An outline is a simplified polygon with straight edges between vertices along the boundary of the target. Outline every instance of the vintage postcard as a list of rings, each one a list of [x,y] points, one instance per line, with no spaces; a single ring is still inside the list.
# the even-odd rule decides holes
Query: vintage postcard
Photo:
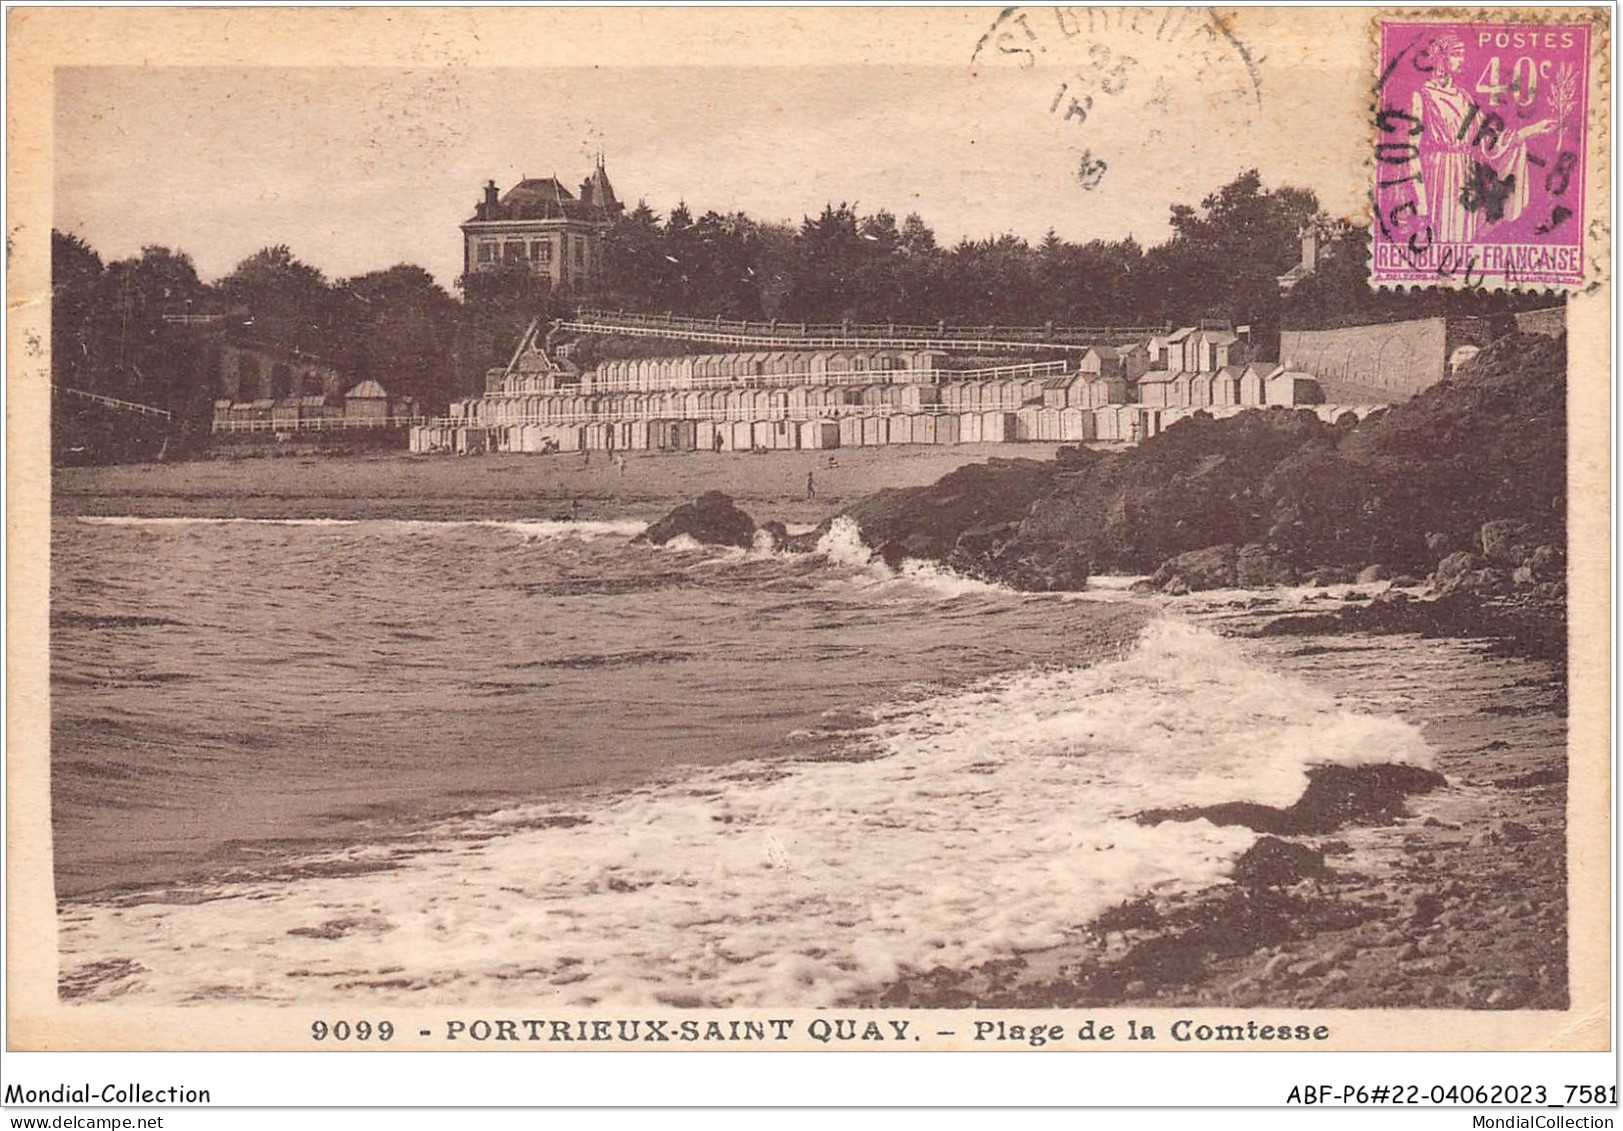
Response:
[[[978,9],[14,9],[9,12],[8,1043],[13,1050],[1060,1051],[1599,1050],[1610,1042],[1610,17],[1605,9],[1101,8]],[[1465,1103],[1581,1103],[1530,1080],[1485,1077]]]

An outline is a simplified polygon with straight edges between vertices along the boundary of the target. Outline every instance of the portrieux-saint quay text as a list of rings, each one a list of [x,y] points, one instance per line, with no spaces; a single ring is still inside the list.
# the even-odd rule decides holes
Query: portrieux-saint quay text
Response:
[[[796,1021],[789,1019],[691,1019],[675,1021],[669,1019],[565,1020],[523,1019],[476,1019],[446,1021],[444,1035],[447,1041],[631,1043],[789,1041],[795,1033]],[[805,1024],[803,1035],[819,1043],[909,1041],[909,1021],[838,1018],[820,1018]]]

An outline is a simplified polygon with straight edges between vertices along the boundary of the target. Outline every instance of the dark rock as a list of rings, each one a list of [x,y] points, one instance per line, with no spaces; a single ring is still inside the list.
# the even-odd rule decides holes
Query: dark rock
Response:
[[[1466,589],[1429,599],[1380,602],[1340,606],[1336,611],[1282,616],[1269,620],[1254,631],[1263,636],[1364,632],[1379,634],[1412,633],[1427,637],[1471,637],[1492,639],[1496,651],[1548,660],[1563,666],[1566,658],[1565,608],[1559,597],[1546,598],[1542,588],[1514,603],[1485,601]]]
[[[1446,778],[1434,771],[1407,765],[1382,764],[1356,767],[1322,766],[1309,771],[1309,784],[1301,799],[1292,807],[1306,831],[1331,831],[1345,824],[1366,824],[1384,822],[1405,814],[1403,799],[1410,794],[1425,793],[1446,784]]]
[[[1431,532],[1425,535],[1424,543],[1427,551],[1434,559],[1440,560],[1458,549],[1457,541],[1451,534],[1444,532]]]
[[[1186,591],[1194,591],[1234,587],[1238,580],[1237,564],[1238,550],[1233,544],[1224,544],[1182,553],[1162,563],[1152,576],[1152,580],[1166,589],[1172,580],[1181,578]]]
[[[658,522],[652,525],[633,541],[662,545],[683,534],[702,544],[751,548],[756,526],[749,515],[735,507],[730,497],[720,492],[711,490],[692,503],[680,505]]]
[[[1550,545],[1542,545],[1535,548],[1528,559],[1527,564],[1538,581],[1565,581],[1565,553],[1558,547]]]
[[[1241,825],[1257,832],[1277,836],[1315,835],[1329,833],[1349,824],[1385,824],[1405,814],[1404,798],[1411,794],[1428,792],[1446,784],[1446,778],[1432,771],[1408,765],[1381,764],[1352,767],[1323,765],[1309,770],[1309,784],[1299,800],[1286,809],[1249,802],[1231,802],[1207,806],[1149,810],[1137,815],[1139,824],[1154,825],[1166,820],[1187,821],[1204,819],[1218,825]]]
[[[1412,595],[1400,589],[1390,588],[1372,597],[1371,605],[1390,605],[1406,603],[1415,600]]]
[[[1312,572],[1307,583],[1317,588],[1350,583],[1354,580],[1355,575],[1350,569],[1335,567],[1320,567]]]
[[[1275,555],[1268,547],[1255,543],[1250,543],[1240,548],[1235,559],[1236,581],[1241,588],[1262,588],[1295,585],[1300,577],[1300,572],[1291,564]]]
[[[808,553],[815,552],[822,538],[827,532],[827,526],[823,525],[812,531],[800,534],[789,535],[781,548],[786,552],[795,553]]]
[[[1484,523],[1479,530],[1479,539],[1483,555],[1490,563],[1507,568],[1515,568],[1531,553],[1533,547],[1528,542],[1529,528],[1527,523],[1513,520],[1498,519]]]
[[[1005,547],[1014,539],[1034,501],[1054,485],[1057,465],[1033,460],[990,459],[985,463],[965,465],[927,487],[886,489],[863,499],[843,513],[856,521],[865,542],[889,562],[909,558],[942,562],[966,574],[1000,580],[1009,572],[1028,568],[1035,577],[1042,573],[1030,566],[1038,554],[1004,556]]]
[[[1506,843],[1525,843],[1534,839],[1536,835],[1531,828],[1519,822],[1507,820],[1500,825],[1498,830],[1502,839]]]
[[[1425,583],[1417,578],[1407,574],[1403,574],[1396,577],[1391,580],[1390,585],[1390,589],[1404,589],[1419,588]]]
[[[758,527],[758,533],[768,536],[770,548],[774,551],[783,550],[787,545],[790,538],[787,528],[783,523],[776,521],[770,521]]]
[[[1323,853],[1303,845],[1284,841],[1271,836],[1263,836],[1236,861],[1232,877],[1236,883],[1250,888],[1287,887],[1306,879],[1323,877],[1326,873]]]
[[[1069,471],[1084,470],[1091,466],[1101,458],[1099,454],[1081,445],[1062,445],[1055,450],[1055,462],[1059,468]]]
[[[1140,898],[1109,909],[1100,915],[1092,924],[1094,930],[1100,933],[1116,931],[1153,930],[1162,926],[1163,918],[1151,901],[1145,898]]]
[[[1442,563],[1437,589],[1459,574],[1500,571],[1467,579],[1469,591],[1510,591],[1515,568],[1530,565],[1540,586],[1561,582],[1562,566],[1554,550],[1534,563],[1538,545],[1563,546],[1566,487],[1566,339],[1513,333],[1496,340],[1456,375],[1353,427],[1331,427],[1306,410],[1247,410],[1220,421],[1199,413],[1123,452],[1105,453],[1067,446],[1051,462],[999,461],[966,466],[929,487],[884,491],[850,508],[871,547],[942,562],[974,576],[1034,587],[1071,587],[1083,571],[1145,573],[1172,562],[1158,580],[1163,587],[1176,575],[1192,590],[1240,583],[1240,550],[1213,570],[1184,568],[1181,555],[1219,547],[1266,546],[1266,554],[1248,553],[1267,585],[1285,573],[1276,563],[1315,571],[1315,584],[1333,579],[1319,568],[1382,564],[1393,573],[1427,574]],[[1454,558],[1481,546],[1487,554]]]
[[[1424,926],[1434,921],[1443,909],[1443,899],[1438,893],[1427,891],[1417,895],[1409,913],[1408,920],[1412,926]]]
[[[1527,789],[1566,784],[1567,778],[1567,771],[1564,763],[1558,766],[1547,767],[1524,774],[1503,778],[1494,779],[1492,784],[1497,788]]]
[[[1514,587],[1510,573],[1505,570],[1491,567],[1477,572],[1469,578],[1467,584],[1472,591],[1481,595],[1502,595],[1510,592]]]
[[[1447,555],[1438,563],[1433,575],[1435,583],[1442,587],[1467,573],[1480,570],[1485,563],[1476,555],[1461,551]]]
[[[1036,592],[1073,592],[1085,589],[1091,572],[1091,563],[1077,548],[1061,546],[1047,553],[1017,559],[1010,563],[1001,563],[997,554],[991,560],[998,563],[994,571],[1002,582],[1023,591]],[[949,558],[949,564],[957,568],[960,560],[958,552]]]

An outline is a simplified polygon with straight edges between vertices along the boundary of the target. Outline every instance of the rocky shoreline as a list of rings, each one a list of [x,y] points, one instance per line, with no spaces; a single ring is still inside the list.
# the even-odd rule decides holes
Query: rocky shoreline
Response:
[[[1150,894],[1079,926],[1068,945],[967,970],[916,971],[851,1005],[918,1008],[1266,1005],[1323,1008],[1564,1009],[1567,1005],[1567,668],[1565,340],[1512,335],[1483,351],[1460,375],[1363,422],[1326,425],[1307,413],[1256,410],[1222,421],[1196,416],[1124,453],[1062,449],[1054,461],[998,460],[963,466],[930,486],[884,490],[861,500],[798,539],[754,522],[716,494],[649,531],[654,541],[676,536],[807,550],[840,514],[856,522],[866,543],[892,566],[905,558],[935,561],[970,576],[1032,591],[1083,589],[1094,571],[1150,574],[1135,590],[1235,638],[1266,665],[1302,676],[1365,711],[1399,715],[1419,727],[1436,757],[1435,773],[1402,766],[1322,767],[1291,809],[1242,804],[1138,815],[1142,822],[1201,819],[1250,827],[1260,835],[1223,884],[1192,894]]]
[[[1280,610],[1261,607],[1195,613],[1197,619],[1246,640],[1268,662],[1328,686],[1350,702],[1395,712],[1419,726],[1436,755],[1436,774],[1390,765],[1321,772],[1297,805],[1286,811],[1239,805],[1178,814],[1143,814],[1141,820],[1205,818],[1259,829],[1259,840],[1236,862],[1231,881],[1190,895],[1147,895],[1080,926],[1067,945],[970,970],[940,969],[908,975],[856,1005],[917,1008],[1202,1007],[1561,1009],[1568,1006],[1566,860],[1566,688],[1556,665],[1545,659],[1498,655],[1483,641],[1335,632],[1310,639],[1263,634]]]

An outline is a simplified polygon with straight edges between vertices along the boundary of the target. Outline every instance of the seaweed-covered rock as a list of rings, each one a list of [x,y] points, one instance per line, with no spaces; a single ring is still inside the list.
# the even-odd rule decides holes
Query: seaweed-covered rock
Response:
[[[752,518],[734,505],[730,497],[718,491],[707,492],[694,502],[680,505],[637,537],[635,541],[662,545],[684,534],[702,544],[750,548],[753,544],[756,527]]]
[[[1250,888],[1287,887],[1305,879],[1323,877],[1326,873],[1323,853],[1305,845],[1284,841],[1271,836],[1262,836],[1236,861],[1232,876],[1236,883]]]

